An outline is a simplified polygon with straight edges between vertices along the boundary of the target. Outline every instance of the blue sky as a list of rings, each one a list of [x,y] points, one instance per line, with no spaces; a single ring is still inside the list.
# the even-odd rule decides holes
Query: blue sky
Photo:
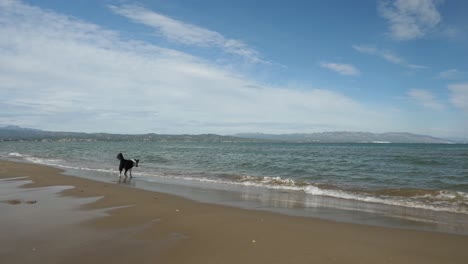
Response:
[[[452,138],[468,138],[468,2],[433,0],[379,1],[93,1],[22,1],[0,0],[0,88],[3,94],[0,100],[0,124],[11,124],[48,130],[124,133],[207,133],[230,134],[245,132],[284,133],[301,133],[331,131],[410,132]]]

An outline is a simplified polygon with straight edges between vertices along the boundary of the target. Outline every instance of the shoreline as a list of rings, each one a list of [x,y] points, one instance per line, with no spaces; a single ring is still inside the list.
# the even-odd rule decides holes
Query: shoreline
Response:
[[[20,177],[28,177],[11,181],[33,180],[17,189],[25,192],[53,186],[71,186],[49,199],[59,204],[67,204],[69,199],[87,202],[54,220],[67,227],[67,234],[44,233],[38,234],[27,234],[23,237],[15,238],[15,229],[1,230],[7,234],[0,244],[20,244],[30,241],[50,241],[51,236],[56,239],[57,245],[70,234],[69,240],[75,238],[74,249],[63,245],[52,255],[44,255],[40,262],[48,260],[73,263],[85,261],[92,263],[103,262],[126,263],[130,261],[172,263],[344,263],[464,263],[468,257],[465,247],[468,243],[468,236],[335,222],[307,217],[293,216],[258,210],[249,210],[213,204],[206,204],[167,194],[133,188],[119,184],[95,181],[62,174],[62,170],[44,166],[0,160],[0,179]],[[15,257],[22,258],[39,255],[37,251],[21,252],[21,248],[12,248],[10,252],[0,252],[0,261],[6,256],[7,263],[21,263]],[[15,219],[15,208],[25,209],[48,205],[36,198],[37,203],[13,205],[2,200],[1,209]],[[74,215],[78,212],[93,214],[90,218],[77,223],[66,224],[68,214]],[[12,193],[21,198],[21,192],[11,187]],[[47,223],[36,222],[39,228]],[[40,219],[40,210],[37,216],[32,216]]]
[[[394,204],[389,201],[370,201],[366,199],[355,199],[347,197],[343,198],[325,195],[313,195],[301,190],[269,188],[262,186],[239,185],[228,183],[201,180],[184,177],[154,177],[146,172],[140,172],[132,179],[127,181],[126,185],[140,189],[169,194],[204,203],[222,205],[245,209],[266,211],[294,216],[317,218],[332,221],[416,230],[468,235],[468,214],[458,212],[435,210],[419,206],[414,207],[412,200],[410,205]],[[10,161],[51,167],[64,170],[63,174],[103,182],[117,182],[118,173],[108,166],[103,169],[95,169],[87,167],[49,163],[41,159],[29,158],[20,154],[15,154],[21,159],[11,158],[5,160]],[[445,197],[451,197],[447,194],[440,193]]]

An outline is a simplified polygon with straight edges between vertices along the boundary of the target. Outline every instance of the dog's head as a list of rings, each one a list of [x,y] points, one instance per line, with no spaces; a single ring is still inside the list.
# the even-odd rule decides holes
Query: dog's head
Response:
[[[139,161],[139,159],[135,159],[134,162],[135,160],[135,167],[138,167]]]

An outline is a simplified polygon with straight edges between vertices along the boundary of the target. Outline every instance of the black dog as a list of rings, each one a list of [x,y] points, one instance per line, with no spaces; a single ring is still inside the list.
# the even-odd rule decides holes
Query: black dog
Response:
[[[137,167],[138,167],[139,159],[135,159],[127,160],[123,157],[122,153],[119,153],[116,158],[119,160],[120,160],[119,171],[119,178],[121,177],[121,173],[123,169],[125,170],[124,173],[126,179],[127,177],[127,171],[130,171],[130,178],[132,178],[131,170],[134,166]]]

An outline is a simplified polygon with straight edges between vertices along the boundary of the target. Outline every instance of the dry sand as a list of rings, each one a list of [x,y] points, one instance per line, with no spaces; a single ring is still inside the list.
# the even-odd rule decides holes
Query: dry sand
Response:
[[[468,263],[468,236],[339,223],[309,218],[295,217],[260,211],[254,211],[200,203],[169,195],[136,189],[122,184],[99,182],[61,174],[60,170],[52,168],[28,164],[0,161],[0,179],[26,176],[27,178],[0,181],[0,212],[0,263],[201,263],[400,263]],[[33,180],[29,184],[24,180]]]

